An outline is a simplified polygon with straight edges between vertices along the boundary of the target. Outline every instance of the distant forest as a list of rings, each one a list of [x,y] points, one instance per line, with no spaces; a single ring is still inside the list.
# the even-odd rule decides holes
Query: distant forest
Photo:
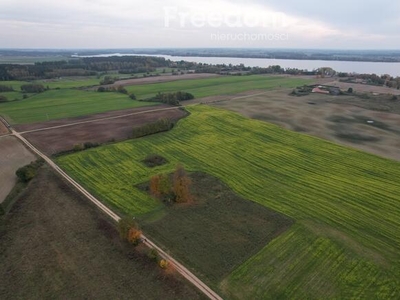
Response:
[[[130,56],[125,56],[121,57],[104,57],[82,58],[78,58],[60,61],[42,62],[38,62],[34,64],[0,64],[0,81],[15,80],[26,80],[47,79],[70,76],[92,76],[102,72],[117,71],[124,74],[153,72],[158,68],[168,67],[171,63],[163,58],[152,57]]]
[[[387,75],[339,73],[330,68],[321,68],[311,71],[294,68],[283,68],[278,65],[274,65],[267,67],[247,67],[242,64],[238,65],[196,63],[185,61],[174,62],[165,58],[152,56],[121,56],[99,57],[71,57],[72,54],[67,52],[50,52],[36,51],[30,52],[6,50],[0,50],[0,55],[4,57],[11,57],[17,55],[30,55],[31,57],[47,55],[51,57],[63,56],[64,60],[38,62],[31,64],[0,64],[0,81],[18,80],[25,81],[31,81],[43,79],[51,79],[72,76],[98,76],[99,78],[103,75],[112,74],[130,74],[137,78],[135,74],[143,73],[146,77],[150,72],[157,73],[149,76],[161,75],[159,73],[165,73],[167,68],[171,70],[172,75],[176,75],[186,73],[212,73],[224,75],[238,76],[242,76],[254,74],[276,74],[305,75],[327,77],[337,76],[343,81],[353,82],[360,79],[364,84],[375,85],[385,85],[392,88],[400,89],[400,78]],[[107,76],[104,78],[112,78],[112,82],[105,82],[104,80],[99,84],[111,84],[119,78]],[[390,52],[368,52],[369,54],[380,55],[387,54]],[[209,53],[215,54],[213,51],[220,53],[227,53],[222,50],[212,50],[208,49]],[[0,86],[3,91],[10,90],[12,87],[4,86]],[[176,53],[184,50],[172,50]],[[325,51],[326,56],[331,52]],[[226,51],[240,51],[231,49]],[[100,50],[94,50],[95,53]]]

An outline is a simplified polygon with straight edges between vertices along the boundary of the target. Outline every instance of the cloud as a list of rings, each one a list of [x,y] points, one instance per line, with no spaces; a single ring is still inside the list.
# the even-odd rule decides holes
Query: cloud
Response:
[[[300,1],[292,0],[270,0],[266,2],[259,0],[250,0],[251,3],[254,3],[293,15],[323,22],[341,30],[347,30],[360,31],[373,34],[397,34],[399,29],[392,25],[399,18],[400,12],[400,1],[385,2],[376,0],[340,0],[330,1],[304,0]],[[235,0],[231,0],[232,3],[240,3],[241,1]]]
[[[87,48],[104,47],[108,48],[129,47],[251,47],[344,48],[374,48],[378,45],[383,48],[398,48],[400,39],[397,28],[400,24],[400,3],[381,4],[377,1],[358,0],[350,1],[338,0],[334,2],[325,3],[309,0],[300,1],[288,0],[284,1],[270,0],[267,4],[260,0],[196,0],[192,1],[178,0],[144,2],[140,0],[74,0],[64,1],[42,0],[31,1],[25,0],[1,0],[0,5],[0,22],[2,29],[0,36],[3,47],[83,47]],[[247,40],[215,41],[209,37],[215,34],[287,34],[290,38],[284,41]],[[165,27],[167,19],[171,22]]]

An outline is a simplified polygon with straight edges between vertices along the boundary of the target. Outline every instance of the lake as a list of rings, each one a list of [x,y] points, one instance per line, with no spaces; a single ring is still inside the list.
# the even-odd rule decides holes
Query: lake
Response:
[[[394,77],[399,76],[400,78],[400,63],[367,62],[337,61],[309,60],[295,60],[273,59],[251,58],[218,57],[201,57],[181,56],[159,55],[131,54],[125,54],[116,53],[112,54],[106,54],[87,56],[73,56],[76,57],[98,57],[121,56],[127,55],[138,56],[150,56],[163,57],[172,61],[179,61],[183,60],[192,62],[212,64],[230,64],[234,65],[243,64],[249,67],[267,67],[273,65],[279,65],[284,68],[294,68],[311,71],[321,67],[330,67],[339,72],[362,73],[366,73],[370,74],[374,73],[380,75],[385,74],[389,74]]]

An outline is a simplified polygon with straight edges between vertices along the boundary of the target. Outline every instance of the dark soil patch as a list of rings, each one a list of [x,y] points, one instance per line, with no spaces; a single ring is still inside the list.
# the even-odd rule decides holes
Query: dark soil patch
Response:
[[[328,127],[335,131],[334,133],[337,138],[358,144],[362,144],[364,142],[377,142],[381,140],[378,136],[367,135],[362,133],[356,132],[352,125],[360,124],[369,126],[383,130],[397,133],[397,131],[390,128],[390,126],[383,122],[379,121],[363,116],[355,115],[351,117],[346,117],[336,115],[328,117],[327,120],[334,123],[334,124]]]
[[[366,135],[353,132],[339,132],[335,134],[335,136],[341,139],[354,143],[372,142],[376,142],[380,140],[380,139],[374,136]]]
[[[349,118],[341,116],[332,116],[327,119],[329,121],[339,124],[366,124],[372,127],[375,127],[384,130],[392,131],[391,130],[390,126],[383,122],[378,121],[364,116],[360,116],[356,115],[351,118]],[[368,123],[369,121],[373,121],[373,123]]]
[[[156,154],[149,154],[143,161],[143,162],[147,167],[152,168],[154,167],[163,165],[168,163],[168,160],[161,156]]]
[[[43,167],[7,216],[0,218],[0,299],[7,299],[199,299],[204,297],[199,292],[180,277],[167,274],[146,257],[145,250],[138,251],[120,242],[115,226],[85,199],[75,192],[46,167]]]
[[[287,217],[258,204],[242,198],[234,193],[231,189],[215,177],[202,173],[191,173],[190,177],[192,181],[191,191],[194,197],[194,203],[181,205],[175,204],[164,208],[164,210],[144,217],[141,221],[144,232],[166,248],[175,256],[193,269],[203,278],[216,288],[218,283],[234,269],[259,251],[275,238],[290,227],[293,221]],[[141,190],[148,190],[148,185],[140,185]]]

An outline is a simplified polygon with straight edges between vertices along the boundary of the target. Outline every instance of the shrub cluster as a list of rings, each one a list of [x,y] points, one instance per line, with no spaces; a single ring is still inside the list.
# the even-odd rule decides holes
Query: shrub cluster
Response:
[[[117,88],[115,87],[102,87],[102,86],[97,89],[98,92],[116,92],[124,94],[128,94],[128,91],[122,86],[118,86]]]
[[[135,246],[137,246],[141,241],[141,235],[142,233],[137,222],[131,217],[125,217],[121,219],[120,219],[118,223],[118,231],[120,235],[121,240],[125,241]]]
[[[11,92],[15,90],[13,89],[12,86],[0,85],[0,92]]]
[[[177,165],[176,169],[172,177],[172,182],[169,176],[165,174],[161,174],[153,176],[150,180],[150,193],[155,197],[169,204],[172,203],[189,203],[193,201],[193,197],[190,191],[191,181],[184,168],[182,165]]]
[[[75,152],[82,151],[87,149],[94,148],[100,146],[100,144],[99,143],[87,142],[83,143],[85,144],[78,144],[74,145],[73,150],[71,151]]]
[[[158,166],[160,166],[165,164],[169,161],[163,157],[159,155],[155,154],[151,154],[147,156],[143,161],[145,165],[151,168]]]
[[[100,81],[100,85],[104,85],[113,84],[120,78],[117,77],[105,76],[103,80]]]
[[[160,93],[162,92],[157,93],[154,97],[147,99],[144,101],[159,102],[164,103],[172,105],[179,105],[180,101],[184,101],[194,99],[194,96],[190,93],[178,91],[179,92],[169,93]]]
[[[137,138],[157,133],[171,130],[173,128],[174,124],[170,119],[162,118],[164,119],[159,119],[158,121],[138,127],[133,128],[132,136],[133,138]]]
[[[30,164],[20,168],[16,171],[16,174],[20,181],[24,182],[28,182],[36,176],[37,171],[43,163],[43,160],[40,159],[35,161],[30,163]]]
[[[45,91],[46,90],[44,86],[40,84],[25,84],[27,85],[22,85],[21,88],[22,92],[27,93],[40,93]]]

